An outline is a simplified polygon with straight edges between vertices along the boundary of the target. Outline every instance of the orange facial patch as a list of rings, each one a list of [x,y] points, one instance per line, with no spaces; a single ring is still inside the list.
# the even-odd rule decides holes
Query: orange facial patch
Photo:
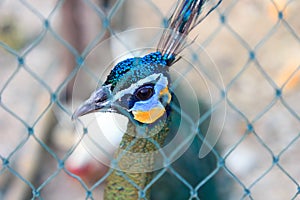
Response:
[[[165,110],[164,108],[162,108],[156,107],[148,111],[133,111],[134,119],[142,123],[144,123],[149,124],[154,122],[164,114]]]
[[[166,87],[160,91],[159,95],[160,97],[165,95],[169,96],[168,97],[167,103],[170,103],[171,99],[171,95],[168,89],[168,87]]]

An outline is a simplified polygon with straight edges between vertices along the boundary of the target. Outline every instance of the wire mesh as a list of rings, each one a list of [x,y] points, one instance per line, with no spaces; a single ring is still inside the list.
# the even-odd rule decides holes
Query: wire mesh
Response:
[[[91,68],[86,59],[99,42],[130,28],[141,28],[155,26],[163,27],[174,2],[145,0],[139,2],[130,0],[100,1],[85,0],[81,1],[50,1],[46,2],[22,0],[18,1],[0,1],[0,60],[1,64],[0,83],[0,112],[1,138],[0,157],[2,162],[0,172],[0,199],[101,199],[105,180],[112,172],[111,168],[105,170],[90,166],[86,177],[72,171],[66,164],[69,159],[80,146],[83,139],[89,136],[89,126],[83,125],[80,137],[74,141],[74,127],[71,117],[73,109],[70,102],[71,87],[78,72],[83,71],[82,77],[78,77],[80,95],[72,98],[83,99],[91,90],[86,89],[98,82],[98,71],[99,65],[111,62],[111,55],[100,56],[91,60]],[[220,83],[208,80],[213,85],[216,95],[215,101],[197,121],[194,127],[196,134],[195,143],[203,143],[204,135],[199,127],[209,117],[225,104],[227,109],[225,123],[212,122],[214,127],[223,129],[218,142],[212,149],[208,160],[201,161],[209,164],[208,169],[192,162],[200,159],[191,157],[184,161],[191,164],[190,169],[194,174],[202,173],[197,180],[191,180],[178,165],[168,164],[157,173],[146,188],[140,188],[140,198],[144,198],[146,191],[153,185],[153,199],[159,199],[158,192],[154,185],[164,184],[163,177],[167,179],[173,178],[176,190],[185,192],[184,199],[298,199],[300,191],[299,159],[300,115],[299,99],[300,61],[300,47],[298,11],[300,7],[300,2],[295,0],[277,0],[251,1],[233,0],[223,2],[191,35],[199,35],[196,40],[205,49],[216,65],[222,77],[224,86]],[[204,65],[201,59],[202,48],[192,53],[193,62],[200,66]],[[104,49],[103,54],[118,54],[117,47],[107,47],[111,53]],[[130,182],[125,173],[124,178]],[[173,193],[167,189],[165,193]],[[209,193],[203,194],[203,189]],[[199,144],[195,151],[199,151]]]

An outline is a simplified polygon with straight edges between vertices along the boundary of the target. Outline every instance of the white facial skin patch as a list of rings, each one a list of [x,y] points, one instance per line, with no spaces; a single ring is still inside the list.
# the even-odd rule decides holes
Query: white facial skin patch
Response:
[[[156,83],[154,87],[154,92],[153,96],[149,99],[145,101],[141,101],[135,102],[134,106],[129,110],[133,113],[135,119],[140,122],[149,124],[154,122],[159,118],[165,113],[165,108],[161,101],[160,102],[160,98],[168,93],[169,95],[168,98],[171,99],[171,95],[169,93],[168,88],[168,80],[165,76],[161,75]]]
[[[140,80],[129,87],[116,93],[111,101],[116,102],[124,96],[129,94],[133,96],[138,88],[148,83],[152,83],[156,81],[154,88],[154,94],[148,100],[135,102],[132,108],[127,111],[132,112],[134,119],[142,123],[153,123],[165,113],[165,108],[161,101],[160,101],[163,96],[167,100],[163,103],[169,103],[171,99],[171,95],[168,89],[168,79],[163,74],[159,73],[157,74],[153,74],[145,78]]]

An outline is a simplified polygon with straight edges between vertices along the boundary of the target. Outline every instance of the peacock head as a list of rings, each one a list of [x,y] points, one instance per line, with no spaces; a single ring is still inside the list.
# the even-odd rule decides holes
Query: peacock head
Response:
[[[75,118],[89,113],[98,112],[114,112],[122,114],[128,117],[135,122],[142,124],[153,124],[168,115],[168,110],[167,108],[172,98],[169,88],[170,82],[170,78],[168,74],[168,60],[160,52],[156,52],[147,55],[141,58],[137,57],[125,60],[117,64],[111,71],[103,85],[94,91],[91,95],[74,113],[72,117]]]

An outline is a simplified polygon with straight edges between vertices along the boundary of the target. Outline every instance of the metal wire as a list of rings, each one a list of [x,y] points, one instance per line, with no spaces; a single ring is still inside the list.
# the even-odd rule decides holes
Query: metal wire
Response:
[[[294,192],[288,193],[285,197],[298,200],[300,191],[299,176],[291,169],[286,167],[286,156],[295,157],[295,168],[299,169],[298,155],[289,153],[292,149],[296,154],[300,135],[299,124],[300,120],[299,111],[299,104],[291,103],[290,99],[286,97],[286,91],[289,83],[297,79],[300,67],[299,61],[282,84],[278,83],[271,74],[266,63],[262,61],[261,51],[276,34],[281,34],[282,28],[293,43],[298,45],[298,56],[300,51],[300,44],[299,25],[291,25],[286,13],[298,6],[299,2],[295,1],[285,1],[284,6],[280,7],[279,1],[272,0],[256,3],[262,6],[269,5],[278,16],[273,23],[253,46],[253,42],[248,42],[249,38],[239,31],[232,21],[235,21],[233,14],[240,8],[241,12],[247,7],[246,3],[240,0],[226,2],[217,9],[214,14],[218,24],[201,43],[203,48],[208,48],[224,34],[230,35],[244,52],[244,61],[239,65],[231,78],[227,78],[224,89],[216,82],[211,81],[218,93],[221,94],[217,100],[206,113],[201,115],[193,128],[196,133],[196,140],[205,143],[204,136],[198,129],[199,125],[212,115],[220,105],[220,102],[225,102],[233,116],[239,119],[241,126],[239,134],[233,143],[221,151],[219,147],[212,147],[211,152],[217,163],[213,170],[209,173],[195,185],[191,183],[169,163],[168,157],[165,161],[165,167],[155,175],[153,179],[145,189],[140,188],[140,198],[144,198],[147,189],[154,185],[167,173],[175,177],[189,193],[189,199],[199,199],[199,193],[205,185],[223,171],[235,186],[230,189],[240,192],[234,197],[242,199],[264,199],[256,193],[257,187],[261,186],[262,182],[276,170],[291,183]],[[20,181],[31,191],[31,199],[45,199],[42,192],[62,172],[75,179],[85,191],[85,199],[94,199],[94,193],[112,172],[111,169],[90,187],[81,177],[68,171],[64,163],[77,147],[83,138],[90,134],[87,126],[83,125],[81,138],[65,152],[61,156],[40,134],[39,126],[44,126],[43,119],[51,112],[54,106],[70,121],[72,110],[61,98],[67,86],[80,70],[97,77],[85,64],[85,59],[98,43],[106,38],[106,31],[113,35],[117,35],[117,31],[111,23],[126,1],[118,0],[108,11],[100,7],[94,1],[86,0],[82,2],[98,17],[102,24],[101,29],[87,46],[82,53],[78,52],[61,34],[54,26],[55,16],[61,12],[64,2],[60,0],[55,3],[52,10],[46,15],[39,10],[34,3],[24,0],[20,0],[17,5],[26,11],[27,15],[33,15],[40,23],[40,32],[29,40],[25,48],[18,51],[0,37],[0,50],[1,56],[0,61],[4,63],[0,68],[9,68],[10,72],[1,82],[0,89],[0,108],[3,119],[8,118],[15,124],[21,124],[21,128],[18,133],[11,132],[9,128],[5,129],[4,122],[0,123],[2,131],[1,137],[5,138],[9,135],[22,135],[17,140],[12,150],[6,151],[1,150],[0,155],[1,160],[0,179],[4,179],[4,175],[8,173]],[[43,45],[43,41],[49,36],[73,55],[76,65],[73,70],[68,73],[58,85],[54,86],[32,66],[28,59],[39,45]],[[240,80],[244,78],[254,68],[257,74],[263,78],[270,90],[265,93],[274,93],[267,104],[258,110],[257,114],[249,116],[249,112],[240,108],[240,104],[232,97],[232,92],[237,89]],[[15,165],[25,147],[32,140],[56,162],[56,169],[47,172],[48,176],[43,178],[38,184],[22,174]],[[255,144],[252,150],[256,155],[261,153],[255,149],[258,145],[272,162],[263,171],[251,181],[247,181],[227,163],[233,154],[243,154],[239,149],[250,137]],[[281,106],[295,124],[297,131],[289,135],[285,144],[274,150],[273,145],[266,141],[263,131],[258,128],[262,119],[277,105]],[[18,76],[24,74],[37,84],[37,88],[47,94],[43,101],[44,107],[39,114],[27,118],[20,114],[14,107],[16,103],[21,104],[25,107],[33,108],[38,106],[36,101],[22,101],[22,97],[18,93],[18,88],[13,87]],[[152,0],[144,0],[146,6],[153,9],[161,20],[161,25],[165,25],[165,15]],[[4,184],[0,184],[0,198],[5,196],[8,189]],[[197,65],[202,66],[201,59],[195,52],[192,57]],[[260,99],[260,93],[255,96],[247,96],[243,99]],[[8,102],[9,95],[13,95],[18,101]],[[300,97],[296,89],[291,92],[291,96]],[[255,27],[251,27],[254,36],[256,33]],[[49,75],[55,80],[55,72]],[[228,130],[234,132],[237,128],[233,127]],[[131,183],[129,179],[124,173],[123,177]],[[278,119],[274,118],[273,123],[279,123]],[[52,61],[43,64],[51,66]],[[16,83],[22,89],[22,83]],[[43,161],[37,165],[43,167]],[[272,134],[266,137],[277,137]],[[1,6],[5,8],[5,4],[1,2]],[[289,49],[288,43],[284,48]],[[266,13],[261,17],[268,17]],[[52,54],[50,50],[45,54]],[[233,50],[231,54],[238,53]],[[12,62],[14,67],[9,66]],[[252,168],[255,170],[255,163]],[[132,9],[136,6],[132,4]],[[247,101],[243,104],[247,106]],[[257,162],[265,162],[261,160]]]

